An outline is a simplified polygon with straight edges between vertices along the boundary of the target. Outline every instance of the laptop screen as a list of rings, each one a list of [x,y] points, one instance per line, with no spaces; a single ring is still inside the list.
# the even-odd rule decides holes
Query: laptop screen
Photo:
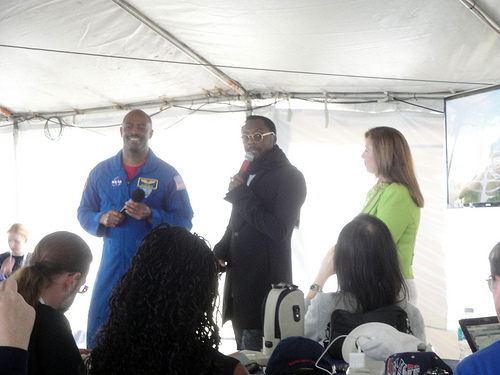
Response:
[[[472,351],[475,352],[499,340],[500,340],[500,324],[496,315],[491,317],[463,319],[459,320],[459,323]]]

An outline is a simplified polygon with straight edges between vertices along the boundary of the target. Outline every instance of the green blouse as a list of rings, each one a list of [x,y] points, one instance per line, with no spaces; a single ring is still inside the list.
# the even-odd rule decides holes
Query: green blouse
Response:
[[[366,202],[361,212],[375,216],[382,220],[388,227],[397,246],[403,275],[404,279],[414,279],[412,268],[416,238],[419,225],[420,217],[420,209],[413,200],[408,190],[404,185],[396,183],[386,184],[379,183],[369,191]]]

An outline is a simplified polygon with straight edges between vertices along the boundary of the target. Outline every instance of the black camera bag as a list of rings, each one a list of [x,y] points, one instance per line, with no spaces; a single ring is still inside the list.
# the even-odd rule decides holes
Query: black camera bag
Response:
[[[325,341],[325,347],[339,336],[347,335],[355,328],[362,324],[374,322],[384,323],[392,326],[401,332],[412,334],[407,314],[405,310],[398,306],[387,306],[368,312],[361,314],[356,314],[340,309],[334,310],[331,315],[331,320],[327,329],[329,341]],[[328,353],[332,359],[343,359],[342,354],[342,347],[345,337],[341,337],[329,348]]]

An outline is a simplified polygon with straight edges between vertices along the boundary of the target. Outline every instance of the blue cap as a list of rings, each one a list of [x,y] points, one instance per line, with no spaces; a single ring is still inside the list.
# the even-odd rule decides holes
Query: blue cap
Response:
[[[306,374],[317,375],[325,375],[325,371],[317,368],[315,365],[317,361],[321,356],[325,350],[318,342],[310,339],[298,336],[291,336],[280,341],[274,350],[267,363],[266,372],[267,375],[277,375],[290,374],[303,369],[310,369]],[[331,373],[332,369],[333,363],[326,352],[318,363],[320,367]]]

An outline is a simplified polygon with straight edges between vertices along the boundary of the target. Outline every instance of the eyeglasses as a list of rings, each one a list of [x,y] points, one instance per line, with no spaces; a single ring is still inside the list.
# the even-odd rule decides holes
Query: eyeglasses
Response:
[[[250,134],[246,135],[242,135],[241,137],[243,141],[244,142],[248,142],[251,138],[255,143],[259,143],[263,141],[264,136],[271,135],[271,134],[274,135],[276,134],[273,132],[268,132],[263,134],[259,133]]]
[[[488,284],[489,289],[492,293],[496,283],[496,278],[492,277],[494,276],[489,276],[486,280]]]
[[[83,294],[87,292],[89,288],[88,286],[84,284],[84,285],[81,286],[78,292],[78,293]]]

